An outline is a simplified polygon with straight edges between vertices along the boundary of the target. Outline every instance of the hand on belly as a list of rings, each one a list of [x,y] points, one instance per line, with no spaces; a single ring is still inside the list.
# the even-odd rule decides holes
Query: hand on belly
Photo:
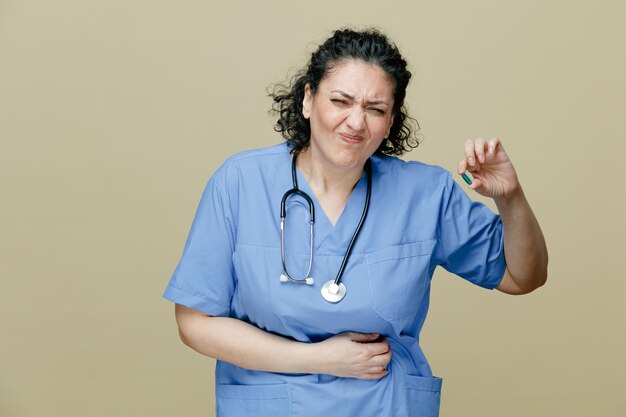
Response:
[[[321,342],[311,344],[315,352],[314,360],[318,365],[320,373],[343,377],[349,377],[370,380],[379,379],[389,374],[385,367],[389,364],[391,357],[391,352],[386,338],[378,334],[348,332],[333,336]]]

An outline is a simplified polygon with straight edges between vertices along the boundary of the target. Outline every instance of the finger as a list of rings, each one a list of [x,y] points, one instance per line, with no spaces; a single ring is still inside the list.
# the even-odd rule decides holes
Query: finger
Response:
[[[473,190],[477,190],[476,189],[481,187],[483,183],[482,180],[479,179],[474,177],[472,181],[472,184],[468,185],[468,189],[469,188]]]
[[[359,378],[359,379],[372,380],[379,379],[389,374],[389,371],[385,370],[379,373],[370,373],[362,374]]]
[[[371,356],[375,356],[387,353],[390,350],[387,342],[385,338],[382,342],[372,343],[368,345],[368,352]]]
[[[380,335],[377,333],[360,333],[350,332],[349,334],[350,340],[357,342],[364,343],[370,342],[377,339]]]
[[[379,374],[386,370],[384,366],[380,366],[376,365],[377,366],[372,366],[368,368],[364,371],[364,373],[373,374]]]
[[[475,154],[475,148],[474,143],[471,139],[467,139],[464,144],[465,158],[467,162],[470,167],[474,167],[476,163]]]
[[[467,171],[467,162],[466,160],[462,160],[458,163],[457,170],[458,174],[461,175]]]
[[[500,142],[499,138],[495,137],[496,138],[491,138],[488,143],[488,153],[490,154],[494,154]]]
[[[478,161],[481,163],[485,163],[485,149],[486,143],[485,141],[482,137],[477,139],[474,143],[474,151]]]
[[[374,356],[371,358],[370,363],[373,366],[379,366],[386,367],[389,363],[391,359],[391,350],[389,350],[389,351],[385,353],[380,355]]]

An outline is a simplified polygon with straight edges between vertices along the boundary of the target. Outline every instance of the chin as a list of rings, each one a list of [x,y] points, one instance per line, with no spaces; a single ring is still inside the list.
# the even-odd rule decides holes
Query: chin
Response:
[[[358,154],[342,152],[332,155],[332,160],[336,166],[345,169],[349,169],[357,167],[360,163],[361,159]]]

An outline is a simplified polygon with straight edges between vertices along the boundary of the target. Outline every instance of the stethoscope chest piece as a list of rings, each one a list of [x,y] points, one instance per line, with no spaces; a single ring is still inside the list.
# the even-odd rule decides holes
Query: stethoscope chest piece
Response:
[[[336,303],[340,301],[345,297],[346,293],[346,286],[342,283],[336,284],[334,280],[328,280],[323,286],[321,290],[321,294],[323,298],[327,301],[332,303]]]

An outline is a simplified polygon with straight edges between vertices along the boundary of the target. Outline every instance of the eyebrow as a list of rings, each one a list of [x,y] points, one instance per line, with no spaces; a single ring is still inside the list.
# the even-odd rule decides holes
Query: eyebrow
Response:
[[[331,93],[337,93],[351,100],[354,100],[354,97],[340,90],[332,90]],[[371,100],[367,101],[367,104],[381,104],[388,105],[388,103],[386,101],[382,100]]]

